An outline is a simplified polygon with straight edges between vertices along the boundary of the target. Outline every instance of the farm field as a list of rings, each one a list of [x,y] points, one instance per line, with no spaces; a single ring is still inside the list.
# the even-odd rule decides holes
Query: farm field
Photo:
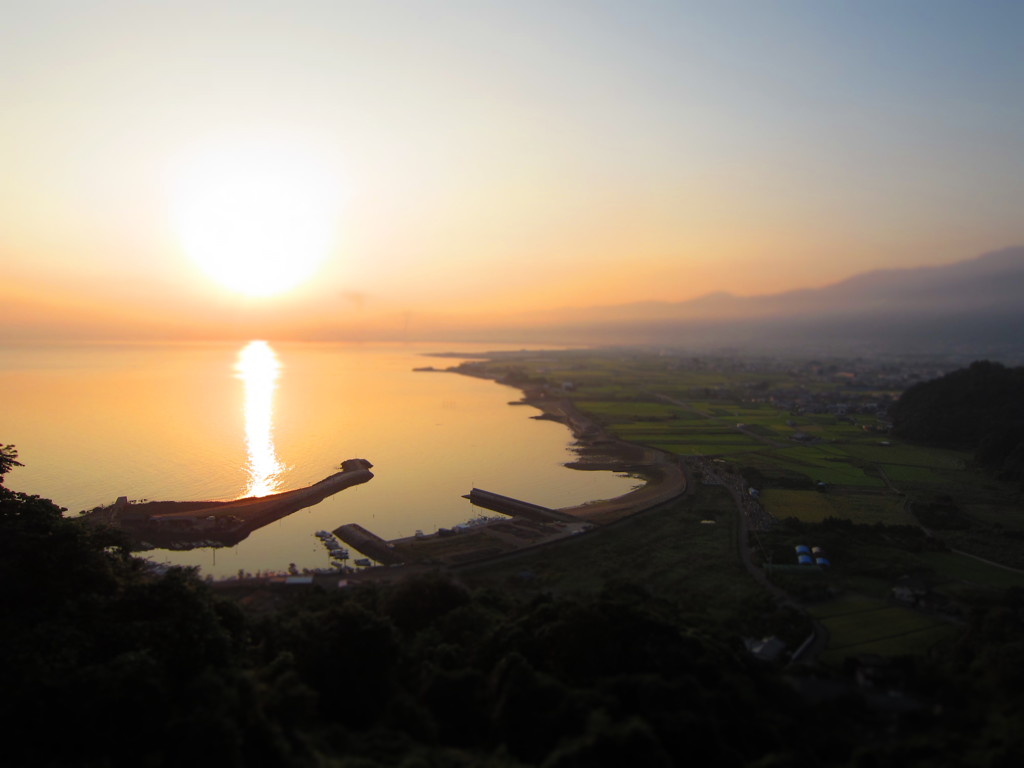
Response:
[[[791,515],[808,522],[838,517],[860,523],[915,524],[905,501],[945,494],[965,503],[987,503],[997,507],[1007,494],[1005,485],[969,467],[970,456],[962,451],[909,444],[889,437],[879,415],[901,390],[883,386],[857,387],[858,376],[842,372],[841,363],[831,366],[781,365],[776,361],[668,360],[634,351],[627,353],[580,351],[526,356],[518,360],[528,377],[573,381],[572,399],[579,408],[597,419],[619,438],[688,457],[701,456],[720,458],[752,474],[768,495],[764,502],[774,516]],[[829,486],[826,501],[808,496],[779,496],[775,491],[812,490],[818,482]],[[1006,513],[978,514],[980,523],[1002,526]],[[875,412],[844,412],[860,400],[875,403]],[[794,408],[787,400],[813,404]],[[970,548],[972,542],[960,536],[960,544]]]
[[[999,588],[1024,587],[1024,573],[989,564],[969,556],[950,552],[919,553],[919,558],[924,564],[933,569],[938,579],[945,583],[952,581],[958,581],[968,585]]]
[[[760,498],[765,509],[774,517],[780,520],[790,517],[795,517],[802,522],[818,523],[830,517],[849,520],[858,524],[915,525],[914,518],[906,512],[903,499],[895,494],[846,491],[839,493],[771,488],[763,491]]]
[[[925,614],[877,600],[856,595],[846,595],[830,601],[810,606],[809,612],[824,625],[829,634],[829,643],[821,659],[825,664],[841,665],[848,656],[871,653],[886,656],[925,654],[934,645],[955,635],[957,631],[955,627]]]
[[[911,574],[939,594],[969,605],[979,589],[993,595],[1009,586],[1024,586],[1024,575],[945,550],[952,548],[1024,568],[1018,534],[1024,533],[1019,490],[973,467],[969,452],[911,444],[888,435],[887,410],[909,382],[844,368],[845,363],[793,363],[770,359],[689,358],[633,351],[530,353],[485,365],[519,366],[515,375],[567,398],[615,437],[691,459],[698,456],[717,461],[725,478],[758,489],[760,505],[777,523],[756,535],[755,560],[783,565],[794,562],[793,544],[820,544],[833,566],[816,574],[778,572],[771,581],[801,601],[818,600],[836,592],[861,595],[852,603],[836,600],[813,604],[834,635],[826,659],[834,664],[858,653],[921,654],[960,630],[935,618],[888,602],[893,586]],[[736,507],[725,496],[715,525],[702,526],[698,520],[651,518],[618,541],[625,528],[593,533],[560,546],[574,564],[563,571],[559,564],[538,558],[525,568],[538,583],[554,591],[596,588],[617,572],[668,593],[721,594],[728,604],[754,586],[721,536],[735,521]],[[505,566],[504,582],[514,584],[519,558]],[[923,529],[919,514],[934,520]],[[690,467],[716,466],[698,459]]]
[[[878,441],[874,441],[847,447],[849,454],[865,460],[891,465],[912,466],[955,470],[962,469],[970,455],[962,451],[958,451],[920,446],[915,446],[888,441]],[[883,442],[888,442],[888,445],[882,445]]]
[[[771,488],[764,490],[761,495],[761,502],[765,509],[774,517],[781,520],[790,517],[795,517],[803,522],[820,522],[828,517],[835,516],[835,509],[826,497],[821,492],[806,490],[792,490]]]
[[[836,517],[847,519],[859,524],[916,525],[916,519],[906,510],[905,499],[892,493],[852,493],[829,494],[829,500],[836,512]]]
[[[971,517],[987,524],[997,526],[1007,531],[1024,531],[1024,509],[1021,505],[988,503],[980,503],[966,504],[965,509]]]

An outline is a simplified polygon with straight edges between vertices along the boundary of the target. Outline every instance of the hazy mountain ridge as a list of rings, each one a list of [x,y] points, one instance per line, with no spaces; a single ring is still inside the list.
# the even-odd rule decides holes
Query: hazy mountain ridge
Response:
[[[781,317],[811,313],[838,314],[861,311],[866,307],[880,307],[899,312],[914,310],[947,312],[966,309],[1004,307],[1015,310],[1021,306],[1024,293],[1024,247],[1013,247],[948,265],[876,270],[859,274],[821,288],[796,289],[779,293],[742,297],[722,290],[682,302],[639,302],[630,304],[562,310],[557,313],[567,321],[590,319],[595,321],[685,318],[702,319],[734,319],[759,316]]]
[[[564,310],[546,313],[544,334],[575,341],[630,343],[744,344],[792,347],[825,346],[904,348],[910,350],[1024,348],[1024,247],[1012,247],[947,265],[865,272],[825,287],[746,297],[719,292],[682,302],[645,302],[607,307]]]
[[[0,338],[7,341],[47,339],[186,339],[209,338],[338,341],[416,341],[586,345],[595,344],[650,344],[692,348],[729,347],[750,351],[940,353],[959,352],[971,359],[989,357],[1018,365],[1024,360],[1024,248],[1019,245],[948,265],[869,271],[823,287],[743,297],[722,290],[683,302],[651,302],[480,315],[447,312],[417,313],[353,307],[351,302],[315,302],[260,308],[228,304],[200,315],[179,301],[171,318],[151,316],[133,295],[114,304],[67,291],[0,292],[5,316]],[[73,326],[66,323],[69,313],[77,319]],[[219,331],[210,333],[213,320]]]

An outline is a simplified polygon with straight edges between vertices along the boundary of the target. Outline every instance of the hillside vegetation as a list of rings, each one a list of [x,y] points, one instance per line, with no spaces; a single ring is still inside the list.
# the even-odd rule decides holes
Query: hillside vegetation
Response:
[[[1024,368],[1008,368],[998,363],[979,361],[934,380],[918,383],[905,391],[892,408],[893,435],[932,444],[971,449],[978,463],[997,472],[1003,479],[1024,480]]]

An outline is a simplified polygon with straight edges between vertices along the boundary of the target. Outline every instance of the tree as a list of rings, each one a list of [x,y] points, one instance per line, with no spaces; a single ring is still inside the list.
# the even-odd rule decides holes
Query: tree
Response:
[[[0,446],[0,481],[2,481],[5,475],[15,466],[23,466],[17,459],[18,454],[14,445],[9,444]]]

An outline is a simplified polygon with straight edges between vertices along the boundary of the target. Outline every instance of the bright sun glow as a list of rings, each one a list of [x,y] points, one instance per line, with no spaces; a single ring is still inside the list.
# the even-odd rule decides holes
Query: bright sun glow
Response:
[[[283,467],[276,454],[273,438],[273,399],[281,366],[272,348],[264,341],[252,341],[240,351],[234,370],[244,383],[245,393],[244,412],[248,462],[247,470],[250,478],[242,497],[263,496],[279,491],[280,483],[279,477]]]
[[[327,161],[280,143],[238,143],[204,150],[181,162],[174,172],[173,201],[176,227],[186,252],[206,273],[228,289],[249,296],[272,296],[289,290],[309,279],[330,253],[340,197],[336,177]]]

